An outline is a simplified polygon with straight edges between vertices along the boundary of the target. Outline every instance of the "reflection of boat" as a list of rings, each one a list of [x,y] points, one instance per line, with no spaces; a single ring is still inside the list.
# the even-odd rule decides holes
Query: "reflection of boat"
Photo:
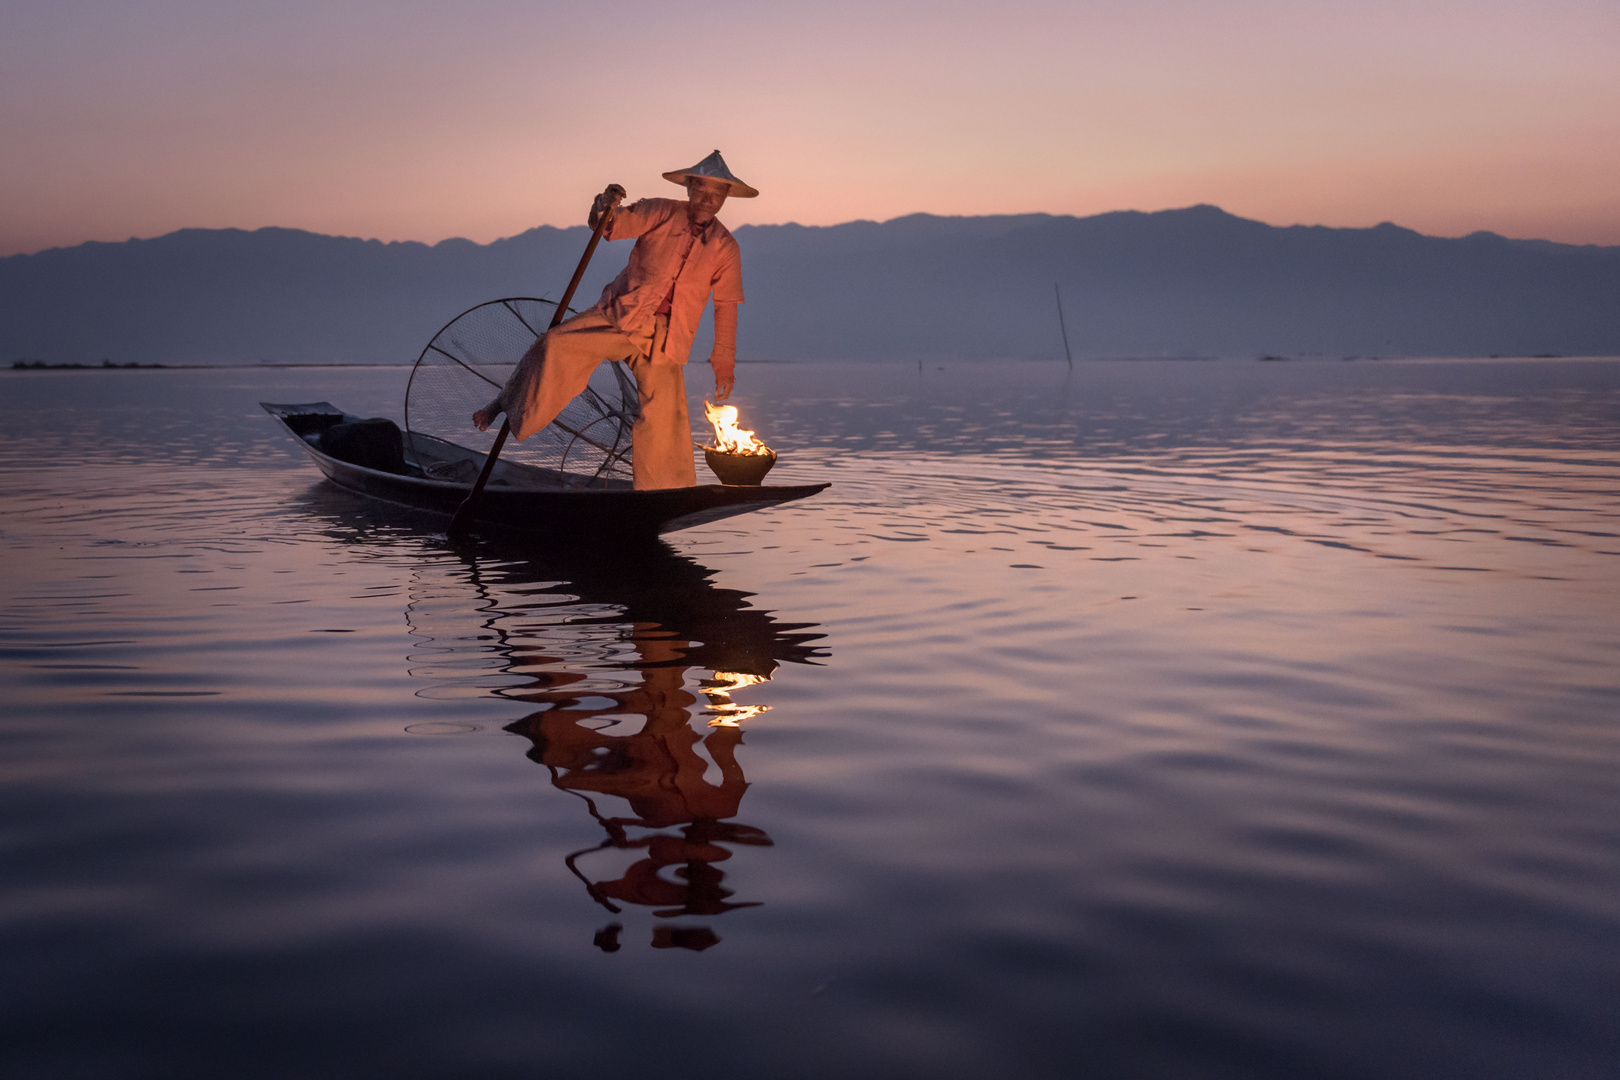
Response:
[[[407,616],[413,637],[412,673],[443,681],[447,676],[534,709],[504,729],[530,740],[529,758],[547,768],[554,786],[581,799],[604,835],[600,842],[573,852],[564,861],[595,901],[618,916],[633,907],[647,908],[657,920],[710,918],[758,903],[736,899],[723,864],[739,849],[772,846],[765,830],[736,821],[748,785],[736,756],[744,734],[741,721],[768,708],[731,702],[731,693],[769,680],[782,662],[811,664],[822,654],[814,624],[783,623],[749,603],[750,594],[714,585],[711,570],[658,544],[629,558],[595,557],[569,550],[541,558],[515,558],[516,549],[487,544],[426,564],[413,581]],[[652,930],[653,947],[706,948],[720,940],[709,926],[660,920]],[[615,950],[622,927],[617,921],[597,934],[597,945]]]
[[[731,486],[716,484],[652,491],[634,491],[628,481],[598,478],[589,481],[563,473],[505,459],[499,461],[477,506],[477,519],[499,525],[595,542],[607,539],[635,541],[808,497],[828,488],[828,483],[787,486]],[[420,510],[452,515],[467,495],[484,459],[483,453],[417,432],[406,437],[403,469],[392,471],[346,462],[320,448],[321,433],[339,423],[360,420],[325,402],[298,404],[260,403],[295,437],[331,482],[364,495]]]

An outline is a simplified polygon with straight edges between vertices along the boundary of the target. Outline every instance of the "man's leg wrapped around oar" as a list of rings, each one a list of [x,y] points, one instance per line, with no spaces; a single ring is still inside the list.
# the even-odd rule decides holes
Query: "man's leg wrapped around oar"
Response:
[[[550,424],[573,399],[585,389],[596,366],[605,361],[628,362],[638,385],[640,415],[632,431],[632,460],[636,490],[694,486],[696,480],[682,366],[655,352],[653,335],[637,340],[616,327],[595,307],[550,329],[527,351],[497,397],[475,415],[475,423],[484,429],[503,411],[515,436],[521,441]],[[656,326],[660,328],[668,321],[660,316]]]

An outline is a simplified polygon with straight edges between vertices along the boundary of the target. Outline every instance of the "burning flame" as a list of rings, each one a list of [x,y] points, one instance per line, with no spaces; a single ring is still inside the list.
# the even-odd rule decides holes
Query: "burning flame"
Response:
[[[771,709],[770,705],[745,705],[732,702],[729,696],[732,692],[768,681],[765,677],[742,673],[715,671],[712,682],[716,684],[703,687],[701,692],[708,698],[709,708],[704,711],[716,717],[708,721],[708,727],[737,727],[744,721]]]
[[[705,413],[715,432],[716,444],[714,448],[727,453],[746,455],[763,455],[771,453],[771,449],[758,440],[752,430],[742,429],[737,427],[738,411],[733,405],[715,406],[705,399]]]

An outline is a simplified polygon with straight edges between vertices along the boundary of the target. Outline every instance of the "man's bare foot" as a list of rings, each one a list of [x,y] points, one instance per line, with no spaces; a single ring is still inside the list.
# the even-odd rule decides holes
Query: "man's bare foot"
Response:
[[[479,431],[485,431],[502,411],[497,398],[473,414],[473,422]]]

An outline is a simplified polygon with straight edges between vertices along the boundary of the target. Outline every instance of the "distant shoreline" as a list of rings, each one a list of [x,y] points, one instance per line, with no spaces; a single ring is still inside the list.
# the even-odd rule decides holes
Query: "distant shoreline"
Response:
[[[195,370],[240,369],[319,368],[378,368],[407,367],[412,365],[392,362],[371,363],[351,362],[292,362],[231,364],[227,363],[201,364],[175,364],[131,362],[116,363],[106,359],[99,363],[55,362],[17,360],[11,364],[9,370],[18,371],[51,371],[70,370],[113,371],[132,370]]]
[[[1355,362],[1380,364],[1499,363],[1546,361],[1569,362],[1618,362],[1620,355],[1602,354],[1542,354],[1522,355],[1448,356],[1337,356],[1311,355],[1289,356],[1270,354],[1254,356],[1126,356],[1094,357],[1077,360],[1074,367],[1120,363],[1279,363],[1338,363]],[[290,362],[177,364],[103,361],[99,363],[31,361],[17,360],[0,371],[29,372],[164,370],[172,371],[189,370],[366,369],[411,369],[413,363],[389,362]],[[942,370],[948,367],[994,366],[1003,364],[1064,366],[1062,359],[955,359],[922,362],[927,370]],[[917,360],[807,360],[791,361],[763,360],[738,360],[739,364],[785,366],[843,364],[862,366],[916,366]]]

